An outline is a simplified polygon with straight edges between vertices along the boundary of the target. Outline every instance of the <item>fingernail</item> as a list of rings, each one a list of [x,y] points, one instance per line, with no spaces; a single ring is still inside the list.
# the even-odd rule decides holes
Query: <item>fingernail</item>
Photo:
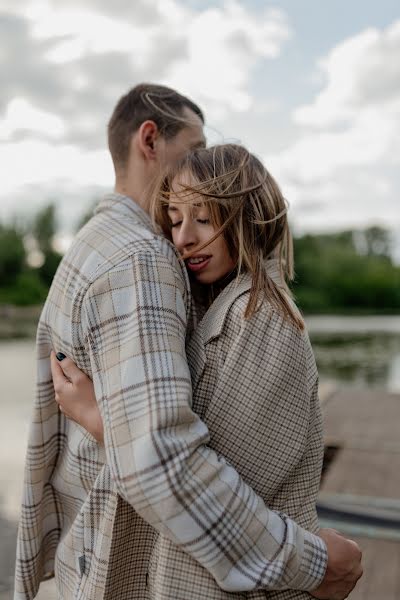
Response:
[[[66,357],[63,353],[59,352],[56,355],[57,360],[60,361],[64,360]]]

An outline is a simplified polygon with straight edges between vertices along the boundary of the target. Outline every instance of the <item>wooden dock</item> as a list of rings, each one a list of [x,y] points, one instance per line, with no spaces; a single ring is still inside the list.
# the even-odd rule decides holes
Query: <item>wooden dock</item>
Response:
[[[347,509],[352,506],[363,514],[382,516],[393,525],[383,528],[354,523],[332,523],[336,528],[358,542],[363,551],[364,576],[350,596],[350,600],[398,600],[400,596],[400,395],[377,391],[364,391],[356,389],[330,393],[322,403],[325,422],[325,435],[326,445],[333,449],[333,458],[324,476],[321,487],[320,501]]]

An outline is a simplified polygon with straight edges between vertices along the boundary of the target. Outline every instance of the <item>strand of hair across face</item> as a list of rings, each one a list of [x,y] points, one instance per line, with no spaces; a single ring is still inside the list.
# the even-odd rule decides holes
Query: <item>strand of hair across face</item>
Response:
[[[179,195],[183,197],[189,196],[193,194],[199,194],[208,198],[221,199],[219,200],[228,199],[239,198],[247,194],[258,190],[265,184],[268,178],[268,174],[266,174],[264,180],[254,185],[247,188],[244,188],[235,192],[218,194],[205,191],[204,187],[207,183],[214,182],[214,180],[210,180],[196,186],[182,185],[183,191],[181,191],[177,194],[176,191],[164,190],[160,193],[164,198],[168,198],[172,194],[177,196]]]

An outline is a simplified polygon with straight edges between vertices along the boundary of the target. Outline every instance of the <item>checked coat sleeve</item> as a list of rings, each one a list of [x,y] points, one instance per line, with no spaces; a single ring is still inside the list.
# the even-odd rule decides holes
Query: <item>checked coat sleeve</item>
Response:
[[[272,589],[314,589],[323,578],[327,558],[323,541],[303,529],[285,516],[270,510],[227,462],[208,447],[209,431],[191,407],[191,383],[185,350],[186,327],[185,286],[183,277],[163,254],[143,249],[114,267],[91,285],[83,304],[83,326],[86,333],[93,363],[93,380],[103,420],[107,461],[119,494],[151,525],[208,570],[222,589],[229,591],[248,591],[261,587]]]

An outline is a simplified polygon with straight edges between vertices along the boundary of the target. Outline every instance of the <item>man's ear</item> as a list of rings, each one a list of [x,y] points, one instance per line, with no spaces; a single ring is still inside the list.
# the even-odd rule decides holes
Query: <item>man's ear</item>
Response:
[[[157,146],[156,142],[160,134],[157,124],[153,120],[148,120],[142,123],[138,131],[137,139],[139,148],[143,155],[149,160],[155,160],[157,156]]]

